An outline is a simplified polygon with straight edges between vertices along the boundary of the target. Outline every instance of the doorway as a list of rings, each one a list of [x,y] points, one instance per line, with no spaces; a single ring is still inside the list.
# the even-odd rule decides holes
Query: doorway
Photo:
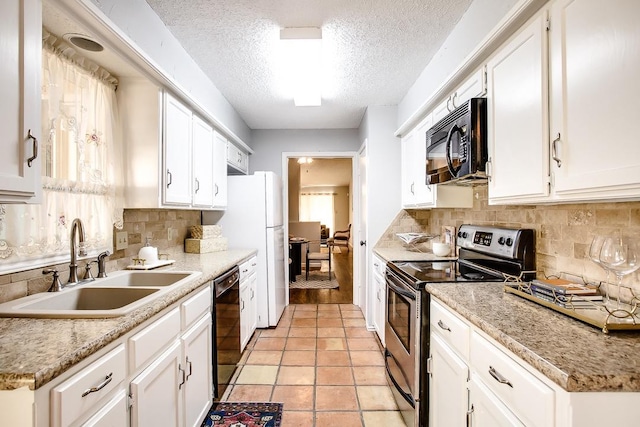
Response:
[[[288,271],[293,276],[289,278],[290,284],[295,278],[296,288],[289,287],[289,303],[309,304],[328,303],[354,303],[354,257],[356,264],[358,258],[353,249],[353,233],[347,246],[330,247],[330,239],[336,231],[348,230],[350,225],[353,231],[353,222],[357,220],[355,205],[358,199],[353,196],[358,189],[354,189],[357,155],[350,153],[283,153],[284,209],[285,219],[284,223],[289,237],[302,238],[313,240],[319,226],[322,231],[319,236],[320,251],[324,253],[331,251],[331,269],[339,287],[330,289],[297,288],[305,274],[305,263]],[[311,235],[297,235],[306,225],[311,225]],[[302,262],[298,256],[294,256],[296,264]],[[326,264],[321,267],[326,269]]]

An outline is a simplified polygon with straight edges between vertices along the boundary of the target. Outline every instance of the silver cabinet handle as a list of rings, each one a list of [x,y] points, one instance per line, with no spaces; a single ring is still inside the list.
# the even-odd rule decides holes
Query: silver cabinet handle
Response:
[[[185,383],[186,381],[186,373],[184,369],[182,368],[181,364],[179,364],[178,369],[180,372],[182,376],[182,380],[180,384],[179,383],[179,388],[180,390]]]
[[[449,113],[450,112],[454,109],[450,108],[449,104],[452,99],[451,95],[447,100],[446,103],[446,107]]]
[[[555,162],[556,162],[558,167],[561,167],[562,162],[560,158],[558,156],[558,151],[557,146],[560,141],[561,137],[561,133],[558,133],[556,138],[553,140],[552,145],[552,157]]]
[[[489,368],[489,374],[501,384],[505,384],[513,388],[513,386],[510,382],[509,380],[504,377],[491,366]]]
[[[467,411],[466,416],[466,423],[467,427],[471,427],[472,423],[472,415],[474,411],[474,407],[473,404],[472,404],[470,409]]]
[[[438,326],[442,329],[451,332],[451,330],[447,325],[442,322],[442,320],[438,320]]]
[[[31,130],[29,128],[28,133],[28,139],[32,139],[33,143],[33,155],[29,158],[27,160],[28,167],[31,167],[33,161],[37,158],[38,154],[38,142],[36,137],[35,137],[31,134]]]
[[[195,181],[196,185],[195,193],[197,193],[198,192],[200,188],[200,184],[198,179],[196,177]]]
[[[487,162],[486,161],[485,169],[488,180],[490,183],[492,180],[492,158],[489,158]]]
[[[218,185],[216,184],[214,184],[215,188],[215,192],[214,195],[217,196],[219,191]]]
[[[84,397],[92,393],[100,391],[102,389],[112,381],[113,377],[113,373],[109,373],[105,378],[105,380],[97,386],[95,387],[90,388],[86,390],[82,393],[81,397]]]
[[[457,96],[457,92],[453,94],[451,99],[452,101],[452,103],[453,109],[457,108],[455,101]]]
[[[172,174],[168,168],[167,171],[167,175],[168,181],[166,186],[167,186],[168,189],[171,184],[172,184]]]
[[[411,193],[414,194],[415,194],[414,191],[414,183],[412,183],[410,189]]]
[[[192,364],[187,355],[186,360],[186,362],[188,366],[189,372],[186,376],[186,379],[187,381],[192,374]]]

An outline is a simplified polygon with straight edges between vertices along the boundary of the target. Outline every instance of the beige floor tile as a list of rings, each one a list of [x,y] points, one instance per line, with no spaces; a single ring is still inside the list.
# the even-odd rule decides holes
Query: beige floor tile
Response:
[[[362,427],[362,422],[360,413],[356,411],[352,412],[316,412],[316,427]],[[382,426],[383,424],[378,425]]]
[[[291,322],[291,326],[294,327],[300,327],[311,328],[309,327],[315,328],[317,325],[317,319],[313,318],[293,318]]]
[[[287,317],[289,318],[281,318],[278,323],[277,328],[286,328],[290,326],[291,326],[291,317]]]
[[[386,371],[384,366],[353,366],[353,371],[356,385],[387,385]]]
[[[257,341],[254,347],[254,350],[271,350],[275,351],[279,350],[283,350],[285,346],[286,339],[282,337],[260,337]]]
[[[317,332],[317,336],[320,337],[345,337],[345,333],[344,328],[340,327],[318,327]]]
[[[282,357],[282,351],[267,351],[255,350],[250,352],[248,357],[245,363],[251,365],[279,365],[281,361]]]
[[[233,402],[267,402],[271,401],[271,396],[273,389],[273,385],[235,385],[228,396],[227,400]]]
[[[374,337],[375,339],[375,332],[369,331],[365,328],[349,327],[344,329],[347,337],[351,338],[355,338]]]
[[[358,328],[362,328],[366,327],[365,320],[362,318],[343,318],[343,324],[345,328],[351,327],[352,328],[356,327]]]
[[[296,304],[295,307],[296,312],[301,311],[318,311],[318,305],[316,304]]]
[[[350,350],[373,350],[380,351],[381,349],[377,339],[373,338],[350,338],[348,341],[348,345]]]
[[[316,338],[288,338],[286,345],[285,350],[316,350]]]
[[[406,427],[406,426],[399,411],[378,411],[372,412],[368,411],[366,412],[362,412],[365,427],[377,427],[381,426],[390,427]]]
[[[353,385],[354,383],[351,367],[316,367],[316,385]]]
[[[335,311],[339,312],[339,305],[337,304],[318,304],[317,307],[318,312],[325,311]]]
[[[319,411],[335,410],[340,411],[345,410],[350,411],[359,409],[356,397],[355,387],[351,386],[316,386],[316,410]]]
[[[317,338],[317,348],[319,352],[322,351],[345,350],[347,349],[347,346],[345,338]]]
[[[272,385],[276,383],[276,379],[279,367],[277,366],[253,365],[244,365],[235,382],[237,384],[259,384]]]
[[[273,390],[272,399],[273,402],[283,402],[283,409],[285,412],[295,410],[314,410],[314,386],[282,386],[276,385]],[[297,424],[283,424],[283,427],[294,426]]]
[[[286,351],[284,351],[281,363],[282,366],[316,366],[316,351],[304,350],[301,351],[297,350]]]
[[[343,327],[342,318],[340,317],[340,313],[326,312],[318,312],[318,327]]]
[[[315,368],[311,366],[307,367],[293,366],[281,366],[278,374],[277,381],[277,385],[313,385],[315,382]]]
[[[313,425],[313,411],[288,411],[284,410],[282,416],[282,427],[307,427]]]
[[[322,351],[317,353],[317,366],[350,366],[351,364],[348,351]]]
[[[272,329],[265,329],[261,331],[259,337],[263,337],[267,338],[272,337],[287,337],[289,332],[289,328],[288,326],[286,327],[279,327]]]
[[[342,318],[364,318],[364,317],[361,311],[342,311]]]
[[[357,311],[361,312],[360,308],[357,306],[353,304],[340,304],[340,309],[342,312],[351,311]]]
[[[294,319],[301,318],[311,318],[315,319],[317,316],[317,311],[306,311],[296,310],[296,311],[293,316]]]
[[[315,328],[301,327],[294,327],[290,328],[288,337],[316,337],[317,333],[317,329]]]
[[[391,389],[387,386],[357,386],[357,393],[360,404],[361,410],[397,410],[398,408],[393,396]]]
[[[350,351],[350,355],[351,361],[353,366],[384,366],[384,359],[380,351]]]

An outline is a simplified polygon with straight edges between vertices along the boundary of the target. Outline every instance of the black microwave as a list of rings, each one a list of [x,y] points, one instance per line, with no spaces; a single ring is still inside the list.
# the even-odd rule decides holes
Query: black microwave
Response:
[[[487,148],[487,107],[485,98],[473,98],[454,110],[438,122],[426,132],[426,184],[456,183],[460,184],[479,183],[487,180],[486,169],[486,163],[488,159]]]

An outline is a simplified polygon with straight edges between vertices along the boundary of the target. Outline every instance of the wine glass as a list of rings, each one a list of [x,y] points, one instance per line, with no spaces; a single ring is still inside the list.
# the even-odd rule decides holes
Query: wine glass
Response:
[[[595,235],[590,245],[589,249],[588,256],[590,260],[598,265],[605,270],[606,275],[605,288],[605,297],[607,302],[611,301],[610,300],[609,293],[609,272],[610,270],[603,265],[600,259],[600,256],[602,249],[603,244],[607,237],[603,235]]]
[[[620,293],[621,283],[624,276],[633,272],[640,268],[640,254],[636,240],[628,236],[615,236],[606,238],[603,243],[600,255],[600,260],[603,266],[611,271],[616,275],[618,292],[617,299],[618,309],[620,306]]]

